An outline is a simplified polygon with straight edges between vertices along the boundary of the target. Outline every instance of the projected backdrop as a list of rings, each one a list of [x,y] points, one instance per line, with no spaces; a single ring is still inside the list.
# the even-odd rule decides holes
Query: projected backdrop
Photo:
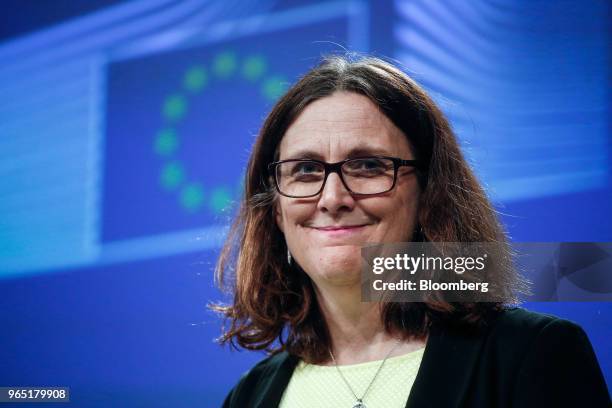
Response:
[[[223,351],[211,341],[219,332],[219,321],[204,309],[207,303],[223,298],[213,285],[212,268],[242,187],[241,182],[252,143],[267,112],[289,85],[328,52],[361,51],[392,58],[426,87],[449,116],[465,152],[498,208],[512,238],[525,241],[607,241],[611,240],[609,102],[606,96],[610,52],[605,2],[517,4],[513,2],[347,1],[270,1],[138,0],[122,2],[0,44],[0,276],[0,320],[5,334],[0,335],[0,385],[70,384],[75,405],[97,406],[145,404],[149,406],[216,406],[242,371],[264,356]],[[610,384],[612,356],[608,347],[612,324],[609,303],[531,305],[535,309],[553,312],[581,323],[587,329]]]

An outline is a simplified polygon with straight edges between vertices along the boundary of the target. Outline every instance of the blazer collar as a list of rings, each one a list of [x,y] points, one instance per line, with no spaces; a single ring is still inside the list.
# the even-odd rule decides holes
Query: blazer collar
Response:
[[[436,407],[456,407],[461,406],[464,399],[481,350],[486,336],[481,332],[474,331],[470,333],[461,330],[445,328],[441,329],[433,327],[430,332],[419,369],[405,408]]]
[[[299,361],[299,357],[290,354],[285,351],[276,356],[278,362],[271,367],[267,372],[262,373],[261,388],[261,393],[256,398],[258,399],[253,403],[253,407],[258,408],[263,408],[278,407],[282,398],[282,396],[289,382],[293,372]]]
[[[464,398],[485,337],[482,333],[466,333],[462,331],[449,329],[441,330],[434,327],[430,331],[419,369],[405,408],[438,407],[453,407],[460,406]],[[277,361],[268,372],[263,373],[260,388],[261,392],[252,406],[260,408],[278,407],[293,372],[299,361],[298,357],[283,352],[276,356]]]

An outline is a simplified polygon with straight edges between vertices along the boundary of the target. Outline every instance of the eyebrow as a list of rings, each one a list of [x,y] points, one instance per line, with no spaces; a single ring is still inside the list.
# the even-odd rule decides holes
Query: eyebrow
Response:
[[[361,157],[366,156],[391,156],[390,152],[385,149],[377,147],[369,146],[358,146],[348,151],[347,158]],[[296,159],[311,159],[324,160],[323,156],[320,153],[310,149],[303,149],[294,152],[285,159],[283,160]]]

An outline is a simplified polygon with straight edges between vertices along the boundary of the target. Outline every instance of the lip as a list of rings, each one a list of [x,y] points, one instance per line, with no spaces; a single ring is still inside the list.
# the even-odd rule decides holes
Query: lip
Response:
[[[345,237],[360,234],[368,224],[361,224],[359,225],[336,226],[320,227],[311,227],[315,230],[321,233],[325,236],[330,237]]]
[[[367,224],[362,224],[358,225],[346,225],[338,226],[318,227],[312,227],[318,230],[326,231],[330,231],[347,230],[360,228],[366,225]]]

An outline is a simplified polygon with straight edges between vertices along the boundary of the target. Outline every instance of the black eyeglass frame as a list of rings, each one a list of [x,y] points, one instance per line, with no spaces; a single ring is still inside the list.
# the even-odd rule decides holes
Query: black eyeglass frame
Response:
[[[292,198],[306,198],[313,197],[321,193],[325,186],[328,177],[330,173],[334,173],[338,174],[341,181],[346,189],[352,194],[362,196],[368,196],[382,194],[389,192],[395,187],[397,180],[397,174],[400,167],[405,166],[413,167],[422,171],[424,167],[421,161],[417,160],[407,160],[395,157],[385,156],[364,156],[360,157],[349,158],[335,163],[329,163],[321,160],[304,158],[305,159],[289,159],[273,162],[268,165],[268,173],[273,178],[275,187],[279,194]],[[387,159],[392,161],[394,166],[394,175],[391,187],[383,191],[375,193],[359,193],[351,190],[344,179],[341,169],[344,164],[351,161],[364,159]],[[305,196],[299,196],[289,195],[282,192],[279,185],[276,172],[277,166],[286,162],[315,162],[324,166],[325,173],[321,187],[316,193]]]

